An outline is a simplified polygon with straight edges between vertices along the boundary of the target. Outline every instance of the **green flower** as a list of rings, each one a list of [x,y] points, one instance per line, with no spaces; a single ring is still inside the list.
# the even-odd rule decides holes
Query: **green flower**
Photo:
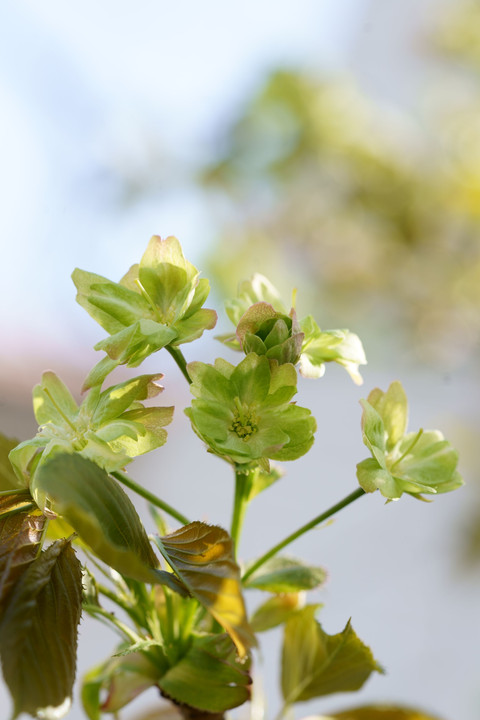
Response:
[[[269,467],[268,459],[281,460],[294,460],[307,452],[312,444],[316,423],[309,410],[289,402],[296,392],[297,374],[292,364],[279,364],[255,353],[249,353],[236,367],[221,359],[217,359],[214,366],[199,362],[188,364],[188,371],[192,380],[191,391],[195,397],[190,408],[185,411],[192,423],[193,428],[213,452],[236,464],[260,465],[265,468]]]
[[[303,376],[311,378],[322,377],[325,371],[325,363],[333,361],[344,367],[352,379],[357,384],[362,384],[363,380],[359,372],[359,365],[367,363],[365,353],[361,341],[357,335],[347,330],[340,330],[322,331],[311,315],[301,320],[300,327],[304,334],[304,338],[301,350],[300,363],[300,371]]]
[[[94,386],[79,407],[67,387],[53,372],[45,372],[42,377],[42,382],[33,389],[33,403],[35,416],[40,427],[35,437],[20,444],[10,452],[9,457],[13,467],[22,485],[29,486],[33,474],[40,462],[44,462],[50,454],[62,448],[67,452],[76,452],[93,461],[108,472],[122,468],[135,457],[165,444],[167,433],[163,427],[171,422],[173,415],[173,407],[145,407],[140,401],[157,395],[164,389],[155,382],[161,378],[161,374],[140,376],[113,386],[101,392],[100,386]]]
[[[236,331],[236,336],[241,348],[246,354],[254,352],[258,355],[265,355],[270,359],[275,359],[280,364],[287,363],[296,364],[300,358],[303,337],[293,308],[289,316],[274,310],[271,304],[259,302],[251,306],[240,319]]]
[[[372,492],[378,489],[388,500],[399,499],[404,492],[421,497],[422,493],[433,494],[447,492],[459,488],[464,482],[457,470],[458,454],[439,431],[430,431],[406,432],[408,415],[408,402],[401,383],[397,381],[392,383],[386,393],[377,388],[372,391],[366,400],[362,400],[363,411],[362,422],[363,440],[373,456],[357,464],[357,477],[360,485],[367,492]]]
[[[86,381],[86,388],[102,382],[108,374],[120,363],[135,368],[150,354],[168,345],[178,345],[198,339],[205,330],[213,328],[216,323],[216,312],[202,307],[210,291],[208,279],[199,279],[199,272],[184,256],[179,242],[174,236],[163,239],[153,235],[139,264],[133,265],[125,276],[117,283],[95,274],[76,269],[71,276],[78,290],[77,301],[109,334],[108,338],[98,343],[94,348],[106,351],[107,355],[94,369]]]
[[[263,275],[255,274],[251,280],[240,283],[237,298],[227,301],[225,305],[228,317],[236,326],[236,333],[223,335],[217,338],[234,350],[243,350],[246,354],[252,352],[276,359],[279,363],[288,362],[299,365],[300,374],[309,378],[317,378],[323,376],[326,362],[336,362],[344,367],[357,385],[363,382],[358,370],[359,365],[367,363],[362,344],[358,336],[347,330],[322,331],[310,314],[298,323],[294,307],[288,313],[275,288]]]

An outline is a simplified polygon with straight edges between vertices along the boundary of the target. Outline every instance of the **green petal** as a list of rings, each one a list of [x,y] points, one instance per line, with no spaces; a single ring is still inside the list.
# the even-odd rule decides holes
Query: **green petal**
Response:
[[[67,387],[54,372],[48,371],[43,374],[41,383],[36,386],[33,391],[33,405],[35,416],[40,426],[50,422],[61,427],[71,428],[75,424],[78,413],[78,406]]]
[[[209,330],[215,327],[217,320],[217,315],[216,311],[210,309],[202,308],[192,314],[189,312],[183,317],[176,321],[173,326],[176,333],[176,337],[172,344],[176,346],[184,343],[188,343],[193,341],[201,336],[205,330]]]
[[[373,452],[376,448],[383,454],[386,450],[386,433],[384,424],[382,419],[378,412],[371,406],[369,402],[361,399],[360,403],[363,409],[361,424],[362,426],[364,444]],[[378,457],[380,464],[384,464]]]
[[[197,361],[188,363],[187,370],[192,382],[190,386],[190,391],[194,396],[203,400],[212,400],[228,407],[233,406],[233,390],[231,382],[225,376],[225,372],[220,372],[218,368],[206,363]],[[230,367],[233,373],[234,367],[224,363]]]
[[[250,353],[239,364],[232,373],[231,381],[241,402],[250,405],[260,405],[268,395],[271,377],[269,362],[267,358],[263,356],[259,357],[254,353]]]
[[[162,373],[156,374],[142,375],[113,386],[105,390],[101,394],[92,419],[94,428],[98,428],[110,421],[117,418],[124,412],[129,409],[135,401],[141,401],[146,399],[156,397],[164,388],[156,382],[164,377]]]
[[[138,276],[141,284],[156,307],[162,322],[172,324],[183,314],[193,298],[198,275],[196,268],[185,259],[179,242],[174,236],[163,239],[153,235],[139,264]]]
[[[393,381],[386,392],[381,391],[379,388],[375,388],[368,396],[368,402],[378,413],[382,419],[387,435],[387,441],[386,446],[389,451],[399,442],[406,432],[408,420],[408,402],[404,389],[399,381]]]
[[[456,468],[458,460],[458,454],[439,431],[428,431],[423,433],[417,442],[412,446],[411,450],[398,464],[395,470],[404,480],[428,486],[435,490],[445,484],[449,484]],[[397,453],[401,456],[411,445],[416,436],[416,433],[408,433],[398,447]]]
[[[402,491],[393,477],[388,470],[382,468],[375,458],[368,458],[357,464],[357,478],[360,485],[365,492],[369,493],[379,489],[382,494],[389,499],[396,499],[401,496]]]
[[[73,281],[77,288],[77,302],[110,334],[116,333],[125,327],[130,325],[141,318],[148,318],[152,316],[152,311],[146,300],[137,292],[109,280],[101,276],[81,270],[77,268],[72,274]]]

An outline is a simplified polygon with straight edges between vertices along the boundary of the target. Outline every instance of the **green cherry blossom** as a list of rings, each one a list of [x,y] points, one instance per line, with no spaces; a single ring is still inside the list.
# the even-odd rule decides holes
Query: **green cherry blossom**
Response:
[[[275,287],[263,275],[255,274],[251,280],[240,283],[237,298],[229,300],[225,304],[227,315],[237,328],[235,334],[227,334],[217,337],[220,341],[235,350],[243,350],[246,354],[252,352],[276,359],[279,363],[288,362],[299,365],[300,374],[309,378],[317,378],[323,376],[326,362],[336,362],[345,368],[356,384],[363,383],[358,366],[367,363],[362,344],[358,336],[348,330],[338,330],[322,331],[310,314],[298,323],[294,307],[288,312]]]
[[[153,235],[139,264],[133,265],[118,284],[101,276],[78,269],[71,276],[77,288],[77,301],[110,335],[96,345],[94,349],[106,351],[106,355],[91,372],[85,384],[85,389],[102,382],[108,374],[119,364],[135,367],[151,354],[168,345],[177,345],[190,342],[200,337],[206,329],[212,329],[216,323],[216,311],[202,308],[211,288],[207,279],[200,279],[198,270],[184,257],[179,241],[174,237],[163,239]]]
[[[269,467],[268,460],[294,460],[307,452],[313,443],[316,422],[309,410],[290,402],[297,389],[297,375],[293,364],[279,364],[255,353],[249,353],[236,367],[219,358],[213,366],[198,361],[188,364],[188,371],[192,380],[191,391],[195,397],[190,408],[185,411],[192,423],[193,428],[208,446],[211,452],[223,457],[232,464]]]
[[[359,372],[359,365],[366,364],[365,353],[361,341],[357,335],[347,330],[340,330],[322,331],[311,315],[301,321],[300,326],[304,336],[300,358],[300,371],[303,376],[311,378],[322,377],[325,371],[325,363],[333,361],[344,367],[352,379],[357,384],[362,384],[363,380]]]
[[[145,407],[141,401],[158,395],[164,388],[156,383],[163,375],[143,375],[113,386],[101,392],[100,386],[96,386],[89,392],[79,407],[69,390],[56,374],[50,371],[43,374],[41,383],[33,389],[33,407],[39,430],[35,437],[22,443],[11,451],[9,457],[16,474],[23,485],[29,486],[32,476],[40,462],[44,462],[50,454],[61,449],[67,452],[76,452],[93,461],[108,472],[118,470],[130,462],[133,458],[163,445],[167,436],[164,426],[171,422],[173,415],[173,407]]]
[[[377,388],[372,391],[366,400],[361,401],[363,409],[362,422],[363,441],[373,456],[357,464],[357,477],[360,485],[366,493],[378,490],[389,500],[399,499],[404,492],[423,499],[422,494],[433,494],[449,492],[463,486],[463,479],[457,471],[458,454],[439,431],[428,431],[406,432],[408,417],[408,402],[401,383],[397,381],[392,383],[386,392]]]

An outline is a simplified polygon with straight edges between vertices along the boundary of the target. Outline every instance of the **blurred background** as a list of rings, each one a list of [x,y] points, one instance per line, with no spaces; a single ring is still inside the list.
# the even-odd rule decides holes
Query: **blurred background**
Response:
[[[328,568],[329,585],[311,599],[325,604],[320,617],[328,633],[338,633],[349,619],[386,669],[387,676],[372,678],[360,693],[316,700],[298,707],[298,718],[376,700],[423,707],[447,720],[477,720],[480,715],[479,650],[480,483],[478,479],[480,284],[480,4],[461,0],[267,0],[262,3],[123,1],[4,0],[0,8],[0,234],[2,246],[0,393],[0,432],[24,440],[36,432],[30,393],[45,368],[55,370],[78,396],[83,379],[98,357],[91,348],[104,334],[77,304],[70,274],[75,266],[118,280],[141,255],[151,235],[177,235],[188,258],[210,278],[214,290],[207,306],[219,309],[219,333],[229,327],[222,312],[223,299],[235,293],[237,282],[257,271],[265,273],[288,299],[295,285],[300,316],[311,311],[322,328],[347,327],[362,337],[369,360],[362,389],[354,386],[342,368],[329,367],[323,380],[300,382],[298,403],[312,408],[320,427],[310,455],[289,468],[284,479],[252,503],[240,554],[248,560],[355,488],[355,464],[366,456],[359,430],[360,398],[398,378],[404,383],[411,403],[411,427],[441,428],[460,452],[466,487],[427,506],[408,498],[385,507],[380,497],[369,496],[292,547],[292,553]],[[132,474],[191,517],[228,526],[233,487],[227,466],[207,455],[182,414],[190,393],[168,355],[149,357],[141,372],[165,372],[163,402],[178,406],[167,445],[131,467]],[[278,671],[280,635],[266,633],[258,665],[271,719],[279,709]],[[81,626],[79,676],[111,651],[116,638],[85,619]],[[186,358],[210,361],[226,352],[214,339],[184,347]],[[131,720],[156,702],[155,694],[146,694],[121,716]],[[71,720],[83,718],[77,694]],[[8,695],[1,687],[0,707],[9,708]]]

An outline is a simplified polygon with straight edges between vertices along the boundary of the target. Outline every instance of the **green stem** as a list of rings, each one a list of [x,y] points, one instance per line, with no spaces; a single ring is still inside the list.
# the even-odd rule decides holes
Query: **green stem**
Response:
[[[192,382],[187,370],[187,364],[184,356],[182,352],[178,347],[170,345],[165,346],[165,347],[175,361],[188,383],[191,384]]]
[[[304,525],[273,547],[258,559],[245,573],[242,578],[242,581],[246,581],[261,566],[285,547],[302,535],[329,518],[365,494],[365,492],[362,488],[358,488],[342,500]]]
[[[237,549],[250,494],[253,471],[245,471],[235,467],[235,493],[230,534],[233,542],[235,555]]]
[[[143,638],[132,630],[124,623],[119,620],[114,614],[103,609],[95,605],[83,604],[83,610],[90,615],[103,620],[108,625],[113,625],[120,633],[120,634],[133,643],[141,642]]]
[[[120,598],[117,593],[116,593],[105,586],[97,583],[98,592],[109,599],[123,610],[137,625],[137,626],[141,626],[141,616],[139,612],[137,612],[136,608],[131,607]]]
[[[5,519],[8,517],[13,516],[20,513],[27,512],[38,507],[34,502],[18,506],[10,510],[0,513],[0,519]]]
[[[14,488],[6,490],[0,491],[0,497],[6,496],[23,495],[24,495],[26,499],[31,497],[31,495],[28,489],[22,488]]]
[[[142,497],[147,500],[153,505],[161,509],[184,525],[190,524],[190,520],[174,508],[164,501],[135,482],[127,475],[121,471],[113,471],[111,475]]]

